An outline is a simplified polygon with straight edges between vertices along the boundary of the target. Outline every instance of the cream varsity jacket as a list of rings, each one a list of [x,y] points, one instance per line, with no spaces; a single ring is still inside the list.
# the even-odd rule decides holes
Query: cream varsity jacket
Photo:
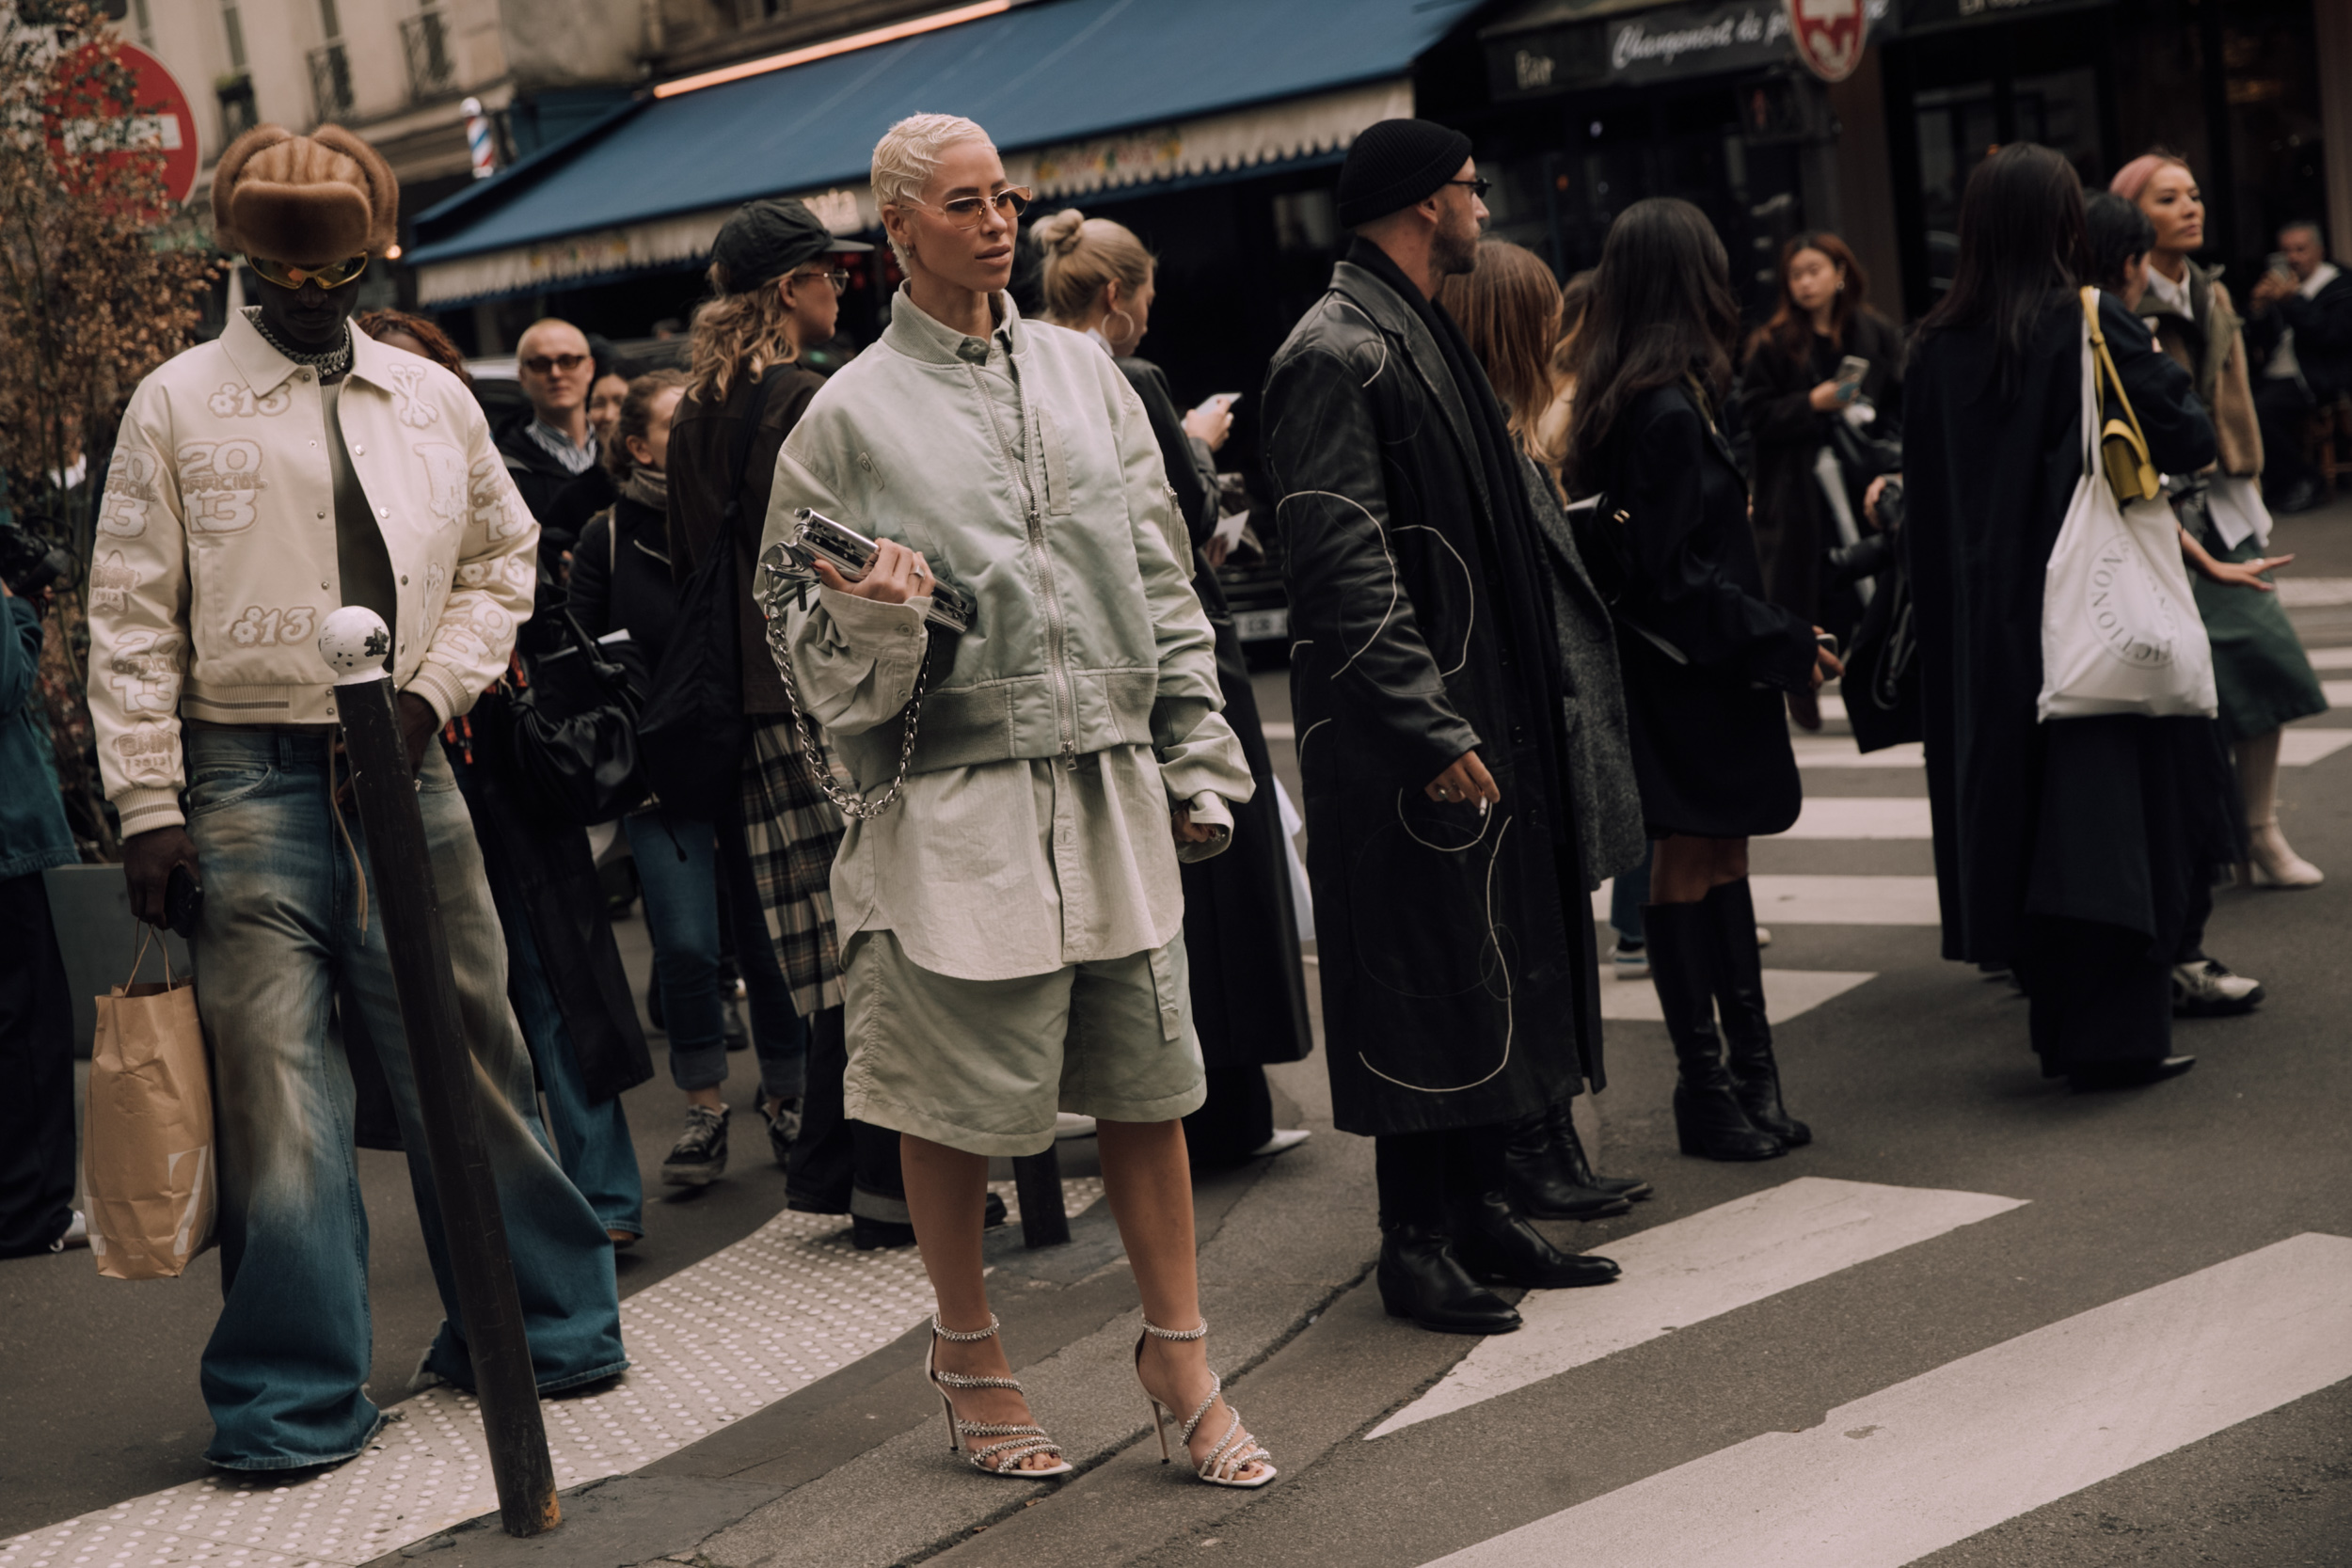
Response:
[[[89,694],[104,786],[128,835],[183,822],[181,716],[228,724],[328,723],[337,718],[331,673],[314,642],[320,624],[342,601],[323,397],[314,373],[278,355],[240,313],[218,340],[178,355],[142,381],[126,411],[101,504],[89,588],[91,647]],[[481,407],[450,372],[355,332],[355,362],[339,401],[342,436],[386,544],[398,592],[399,640],[391,665],[395,686],[423,697],[444,720],[459,715],[501,673],[534,595],[537,530],[496,451]]]

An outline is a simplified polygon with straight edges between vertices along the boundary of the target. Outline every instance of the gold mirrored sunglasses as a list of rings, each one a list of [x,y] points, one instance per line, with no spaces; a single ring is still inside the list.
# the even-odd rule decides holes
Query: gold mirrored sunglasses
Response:
[[[321,266],[300,266],[250,256],[246,259],[253,270],[269,282],[292,290],[297,290],[308,282],[315,282],[324,289],[330,290],[343,285],[361,276],[369,263],[369,256],[362,254]]]
[[[1000,213],[1008,222],[1018,221],[1033,199],[1031,188],[1024,186],[1009,186],[984,198],[977,196],[955,198],[934,207],[914,198],[906,198],[909,204],[935,212],[957,229],[976,229],[982,226],[991,208]]]

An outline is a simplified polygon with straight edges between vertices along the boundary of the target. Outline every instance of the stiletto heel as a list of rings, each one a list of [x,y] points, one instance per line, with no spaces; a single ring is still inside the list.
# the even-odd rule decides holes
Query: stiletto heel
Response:
[[[1000,1322],[993,1313],[986,1330],[961,1332],[946,1330],[934,1313],[931,1324],[934,1338],[927,1349],[926,1374],[943,1401],[952,1451],[966,1452],[970,1463],[983,1473],[1024,1480],[1041,1480],[1072,1473],[1074,1468],[1065,1461],[1044,1469],[1021,1468],[1021,1462],[1035,1454],[1051,1454],[1058,1460],[1063,1451],[1035,1424],[975,1422],[958,1418],[948,1389],[996,1388],[1023,1392],[1019,1382],[1008,1377],[974,1376],[939,1370],[936,1366],[936,1344],[941,1340],[966,1344],[996,1336]],[[971,1438],[993,1438],[999,1440],[974,1447]]]
[[[1228,1402],[1230,1423],[1209,1454],[1196,1465],[1196,1478],[1208,1484],[1250,1490],[1270,1482],[1278,1474],[1268,1452],[1245,1432],[1238,1412]],[[1169,1331],[1145,1321],[1135,1352],[1139,1383],[1141,1355],[1150,1338],[1190,1342],[1206,1337],[1207,1323],[1189,1331]],[[1181,1439],[1190,1460],[1189,1440],[1222,1394],[1221,1377],[1211,1371],[1212,1388],[1181,1429]],[[1165,1465],[1172,1460],[1166,1429],[1177,1422],[1174,1409],[1164,1404],[1145,1388]],[[1254,1465],[1257,1474],[1245,1475]]]

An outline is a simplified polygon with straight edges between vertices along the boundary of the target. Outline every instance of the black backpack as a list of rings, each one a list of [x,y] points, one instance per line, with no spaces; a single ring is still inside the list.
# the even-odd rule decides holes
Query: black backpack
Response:
[[[774,367],[763,378],[731,446],[727,499],[708,551],[680,589],[673,634],[652,676],[638,726],[639,766],[661,807],[697,819],[715,820],[737,800],[739,768],[750,728],[743,708],[739,621],[741,598],[734,538],[741,525],[741,495],[753,436],[758,428],[772,380],[789,366]]]

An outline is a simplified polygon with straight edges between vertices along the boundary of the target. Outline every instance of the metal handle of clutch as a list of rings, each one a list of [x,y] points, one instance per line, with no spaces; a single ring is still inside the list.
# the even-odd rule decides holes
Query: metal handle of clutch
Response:
[[[795,569],[792,579],[802,594],[816,582],[815,566],[819,560],[827,562],[849,581],[863,580],[878,553],[878,544],[855,530],[805,507],[794,512],[794,529],[777,546],[789,556]],[[930,605],[925,619],[946,630],[961,634],[970,629],[977,608],[970,594],[960,585],[938,578],[935,569],[930,587]]]

